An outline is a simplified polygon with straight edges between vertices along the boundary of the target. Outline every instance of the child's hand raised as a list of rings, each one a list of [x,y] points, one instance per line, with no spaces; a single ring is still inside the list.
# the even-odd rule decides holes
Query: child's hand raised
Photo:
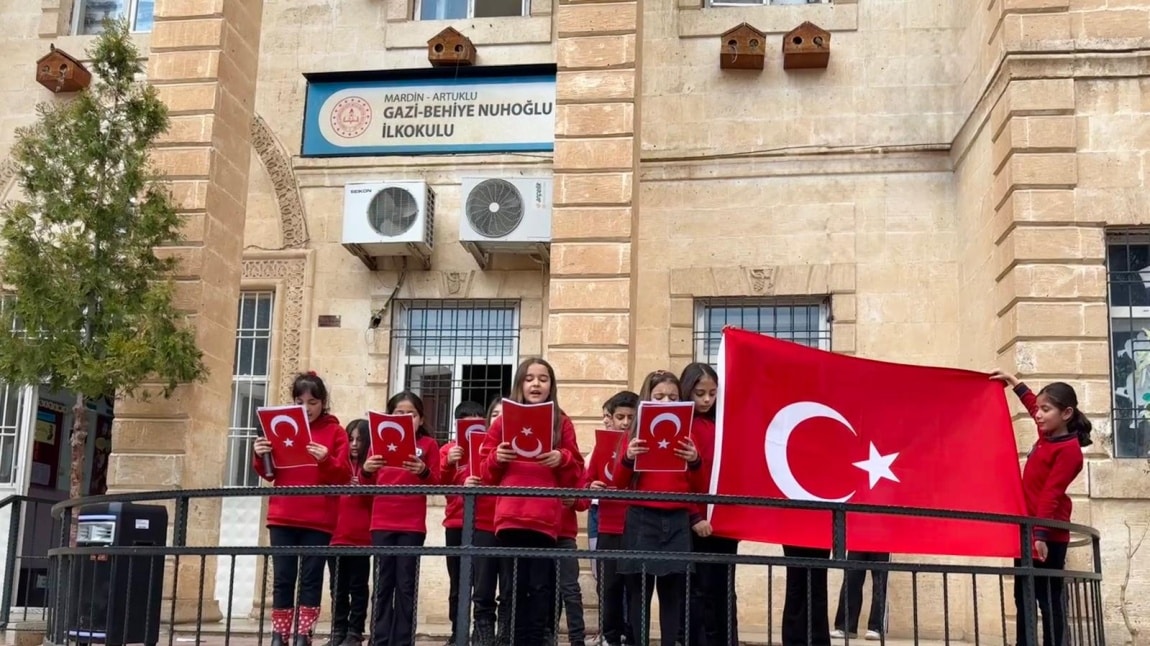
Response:
[[[537,462],[541,465],[550,468],[558,467],[562,462],[562,454],[557,450],[553,450],[542,455],[537,458]]]
[[[373,473],[379,470],[384,464],[384,460],[382,456],[369,456],[362,467],[363,472],[368,473]]]
[[[262,438],[257,438],[253,444],[253,452],[258,456],[263,456],[271,453],[273,449],[272,443],[269,440]]]
[[[425,470],[427,468],[424,462],[420,460],[417,456],[411,455],[408,460],[404,461],[403,468],[414,475],[421,475]]]
[[[456,465],[463,459],[463,448],[457,445],[449,450],[447,457],[449,465]]]
[[[328,456],[329,452],[327,447],[321,444],[314,442],[310,442],[306,448],[308,453],[319,462],[324,461]]]
[[[693,440],[688,437],[678,442],[679,447],[674,450],[675,455],[681,459],[689,463],[695,462],[699,456]]]
[[[633,438],[628,445],[626,455],[629,460],[634,460],[637,456],[648,452],[649,450],[646,446],[646,441],[638,438]]]
[[[515,459],[516,455],[509,442],[502,442],[496,449],[495,454],[497,462],[502,463],[509,463]]]
[[[1020,381],[1016,376],[996,369],[991,375],[989,379],[1002,382],[1004,385],[1008,385],[1013,388],[1019,385]]]

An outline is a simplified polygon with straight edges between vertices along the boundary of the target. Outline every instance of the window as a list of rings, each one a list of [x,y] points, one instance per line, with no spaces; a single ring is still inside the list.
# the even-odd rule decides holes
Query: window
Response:
[[[257,408],[267,405],[271,349],[272,317],[274,296],[272,292],[244,292],[239,300],[231,410],[228,438],[228,464],[224,486],[247,487],[258,485],[258,476],[251,467],[252,445],[258,434]]]
[[[1110,318],[1111,377],[1113,417],[1113,445],[1115,457],[1150,457],[1150,233],[1119,232],[1109,235],[1107,250],[1108,295]]]
[[[12,386],[8,384],[0,383],[0,485],[13,485],[17,484],[18,455],[21,448],[19,444],[19,437],[21,410],[24,399],[22,395],[22,388]]]
[[[517,17],[529,14],[529,0],[417,0],[416,5],[416,20],[450,20],[476,18],[507,17]]]
[[[696,302],[695,349],[695,360],[715,365],[718,360],[722,329],[728,325],[825,350],[830,350],[830,320],[829,299],[818,300],[725,298],[721,299],[703,299]]]
[[[440,444],[452,438],[454,408],[461,402],[471,401],[486,407],[494,398],[509,395],[512,375],[518,361],[519,325],[517,303],[510,301],[435,300],[431,301],[401,301],[395,306],[392,333],[392,391],[412,390],[424,401],[425,424]]]
[[[794,5],[831,3],[833,0],[709,0],[709,6],[743,6],[766,5]]]
[[[76,33],[80,35],[93,35],[101,33],[103,29],[103,21],[107,18],[118,19],[129,18],[131,32],[151,32],[153,25],[154,0],[77,0],[74,21]]]

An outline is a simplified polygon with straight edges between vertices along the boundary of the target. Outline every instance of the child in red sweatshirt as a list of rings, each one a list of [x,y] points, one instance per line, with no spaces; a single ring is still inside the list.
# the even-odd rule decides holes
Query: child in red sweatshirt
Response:
[[[996,372],[990,377],[1010,385],[1036,423],[1039,435],[1027,458],[1022,477],[1024,495],[1029,516],[1036,518],[1070,522],[1073,504],[1066,491],[1084,467],[1082,448],[1092,444],[1090,437],[1092,424],[1080,410],[1075,390],[1066,383],[1058,382],[1048,384],[1036,395],[1014,375]],[[1056,577],[1035,577],[1035,590],[1041,617],[1044,646],[1057,646],[1063,644],[1067,626],[1063,579]],[[1070,536],[1068,530],[1038,527],[1034,531],[1033,559],[1035,568],[1058,570],[1064,569]],[[1025,615],[1025,577],[1015,577],[1016,644],[1028,644],[1036,628],[1022,619]]]
[[[252,466],[261,477],[278,487],[297,486],[347,485],[351,478],[347,435],[336,417],[328,413],[329,405],[327,386],[314,372],[297,375],[293,383],[292,396],[295,404],[303,406],[308,417],[312,441],[307,446],[308,453],[317,460],[315,465],[281,469],[269,473],[265,468],[265,459],[272,451],[272,443],[262,436],[254,441]],[[298,609],[298,627],[293,646],[310,646],[314,626],[320,614],[325,558],[320,556],[273,555],[273,575],[272,646],[284,646],[290,641]],[[336,527],[338,496],[307,496],[301,497],[269,496],[267,517],[270,543],[273,547],[287,546],[315,547],[329,545]],[[297,575],[299,580],[298,607],[295,599]]]
[[[330,587],[332,599],[332,635],[328,646],[360,646],[363,642],[369,597],[370,559],[368,555],[329,556]],[[340,495],[335,533],[331,541],[331,546],[371,546],[370,530],[372,497],[365,495]],[[351,485],[359,485],[369,443],[368,421],[355,418],[347,427],[352,472]]]
[[[648,644],[649,626],[642,620],[649,615],[653,592],[657,589],[660,602],[660,643],[664,646],[675,646],[682,627],[687,594],[686,576],[692,567],[688,562],[655,560],[643,561],[620,561],[619,572],[628,576],[627,584],[632,628],[639,644]],[[624,547],[631,551],[673,552],[686,553],[691,551],[691,532],[706,521],[695,504],[672,502],[631,502],[627,511],[624,530]],[[681,441],[674,453],[688,464],[688,470],[683,472],[634,472],[635,458],[649,450],[633,429],[625,450],[619,457],[614,474],[617,482],[637,491],[684,493],[700,493],[706,489],[700,476],[702,461],[692,440]],[[640,395],[642,401],[679,401],[681,383],[673,373],[659,370],[649,374],[645,380]]]
[[[464,485],[470,476],[472,468],[457,438],[446,443],[440,448],[441,482],[445,485]],[[464,516],[464,501],[462,496],[447,496],[443,525],[445,529],[445,546],[458,548],[462,543]],[[446,557],[449,580],[449,617],[451,624],[451,634],[445,646],[454,646],[457,642],[457,618],[460,583],[459,574],[461,560],[457,557]],[[457,405],[454,416],[456,420],[474,420],[482,429],[486,429],[484,408],[475,402],[467,401]],[[493,539],[489,541],[480,536],[478,512],[477,508],[472,544],[479,546],[494,546],[494,537],[489,527],[486,533]],[[493,637],[495,608],[484,607],[482,613],[490,622]],[[472,601],[476,608],[476,634],[480,621],[480,601],[473,592]],[[467,586],[474,588],[478,568],[474,568],[472,580]]]
[[[598,571],[600,594],[599,604],[602,626],[602,639],[604,646],[619,646],[625,641],[630,644],[637,643],[630,629],[630,622],[625,613],[626,603],[626,577],[618,572],[618,561],[612,557],[595,560]],[[609,500],[600,500],[597,550],[623,550],[624,521],[628,506],[625,501]],[[608,428],[629,433],[633,425],[640,397],[631,391],[621,391],[608,400],[605,407]],[[617,449],[608,461],[600,461],[599,454],[594,453],[585,473],[583,486],[593,490],[599,490],[620,488],[615,479],[614,466],[621,451]]]
[[[418,556],[381,555],[376,558],[378,571],[374,587],[373,646],[412,646],[414,642],[416,597],[419,562]],[[438,445],[424,426],[424,405],[420,397],[408,390],[394,395],[387,403],[386,414],[413,415],[416,432],[416,454],[409,457],[402,467],[385,467],[383,457],[376,455],[369,457],[363,468],[365,482],[376,485],[433,485],[439,483],[440,471]],[[423,546],[426,536],[426,516],[427,498],[423,495],[381,495],[374,498],[371,520],[372,546],[403,547]]]
[[[691,582],[690,607],[692,634],[690,642],[718,646],[738,646],[737,604],[734,581],[734,566],[720,563],[698,563]],[[680,376],[682,401],[694,401],[695,409],[691,434],[702,461],[701,475],[704,482],[709,484],[715,459],[715,404],[717,400],[718,376],[715,370],[706,363],[697,362],[687,365]],[[704,520],[693,528],[692,552],[737,555],[738,540],[714,535],[710,523]],[[706,505],[698,505],[695,511],[706,518]]]
[[[510,399],[521,403],[534,404],[551,401],[556,410],[552,441],[554,449],[531,460],[519,460],[510,443],[503,440],[503,416],[494,421],[481,449],[488,455],[481,465],[481,476],[485,484],[513,487],[574,488],[582,477],[583,461],[576,441],[574,425],[558,406],[556,381],[553,367],[542,358],[530,358],[520,364],[515,375]],[[557,498],[501,496],[496,499],[495,529],[499,546],[512,548],[556,548],[562,504]],[[546,621],[554,615],[549,608],[555,597],[555,581],[553,563],[548,559],[528,558],[519,560],[515,573],[514,589],[513,646],[537,646],[544,643],[547,633]]]

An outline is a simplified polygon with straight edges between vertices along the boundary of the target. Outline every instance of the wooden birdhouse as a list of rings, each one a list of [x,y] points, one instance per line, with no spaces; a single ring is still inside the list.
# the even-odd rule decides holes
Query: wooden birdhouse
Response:
[[[477,51],[471,40],[455,29],[449,26],[437,34],[428,41],[428,60],[434,66],[454,66],[473,65],[476,59]]]
[[[825,69],[829,63],[831,34],[827,31],[810,22],[805,22],[785,35],[782,46],[784,63],[784,69]]]
[[[720,69],[739,69],[760,70],[764,69],[765,59],[766,34],[745,22],[721,34]]]
[[[54,93],[67,93],[80,91],[88,87],[91,80],[91,74],[82,63],[62,50],[56,49],[54,45],[50,45],[50,52],[37,60],[36,81]]]

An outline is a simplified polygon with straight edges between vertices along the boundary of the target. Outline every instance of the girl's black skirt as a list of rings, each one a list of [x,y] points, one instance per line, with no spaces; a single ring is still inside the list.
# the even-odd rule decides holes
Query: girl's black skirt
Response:
[[[691,549],[691,533],[689,512],[685,509],[663,509],[632,506],[627,509],[623,541],[624,549],[628,551],[668,552],[690,553]],[[686,560],[643,559],[639,560],[621,560],[617,571],[622,574],[648,574],[656,576],[677,573],[687,573],[691,568],[691,562]]]

